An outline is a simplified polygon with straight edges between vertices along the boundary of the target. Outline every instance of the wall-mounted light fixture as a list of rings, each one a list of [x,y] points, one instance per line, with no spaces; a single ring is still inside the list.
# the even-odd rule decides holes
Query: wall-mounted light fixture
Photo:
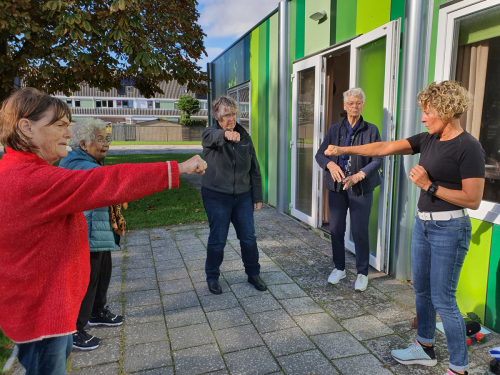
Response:
[[[313,13],[311,16],[308,17],[315,21],[319,21],[326,17],[326,11],[323,10],[321,11]]]

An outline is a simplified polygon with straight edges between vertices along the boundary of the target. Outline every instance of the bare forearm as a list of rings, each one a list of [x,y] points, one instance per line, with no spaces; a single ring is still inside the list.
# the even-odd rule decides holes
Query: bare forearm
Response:
[[[336,155],[349,154],[370,157],[379,157],[391,155],[405,155],[412,154],[413,152],[411,145],[406,139],[388,142],[376,142],[364,145],[358,146],[342,147],[330,145],[325,152],[325,155]]]
[[[482,193],[480,196],[475,192],[470,194],[463,190],[454,190],[439,186],[436,191],[435,196],[443,200],[458,206],[475,210],[479,207],[480,201],[481,203]]]

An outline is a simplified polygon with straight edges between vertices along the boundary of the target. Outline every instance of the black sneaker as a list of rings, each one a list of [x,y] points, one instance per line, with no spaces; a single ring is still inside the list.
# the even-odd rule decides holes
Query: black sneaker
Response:
[[[91,335],[84,330],[83,329],[73,334],[73,347],[82,350],[92,350],[98,348],[101,340],[96,337]]]
[[[123,317],[112,313],[109,310],[107,305],[97,316],[91,316],[88,322],[89,326],[96,326],[100,325],[107,326],[118,326],[122,324],[123,322]]]

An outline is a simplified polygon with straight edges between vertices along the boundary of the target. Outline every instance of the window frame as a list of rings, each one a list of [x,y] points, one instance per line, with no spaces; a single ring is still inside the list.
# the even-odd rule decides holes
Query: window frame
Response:
[[[237,96],[237,102],[239,107],[240,105],[240,91],[244,90],[244,89],[248,88],[249,92],[248,112],[249,114],[248,120],[249,124],[249,128],[248,132],[251,136],[251,104],[251,81],[247,81],[237,86],[234,86],[228,89],[227,90],[226,95],[230,96],[229,95],[236,92]],[[241,118],[239,117],[238,117],[236,122],[240,123]],[[208,103],[207,101],[207,105],[208,107]]]
[[[455,70],[457,58],[460,18],[495,7],[500,7],[498,0],[466,0],[456,3],[449,4],[443,3],[439,12],[438,30],[436,48],[435,74],[434,79],[438,81],[448,80],[455,76]],[[477,210],[469,210],[470,217],[486,222],[500,225],[500,203],[482,200],[480,206]]]

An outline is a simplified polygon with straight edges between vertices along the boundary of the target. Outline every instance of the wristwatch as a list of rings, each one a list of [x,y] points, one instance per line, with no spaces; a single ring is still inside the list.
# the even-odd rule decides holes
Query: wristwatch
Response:
[[[438,186],[437,184],[433,182],[432,184],[431,182],[431,184],[426,192],[428,194],[432,196],[434,196],[437,190]]]

